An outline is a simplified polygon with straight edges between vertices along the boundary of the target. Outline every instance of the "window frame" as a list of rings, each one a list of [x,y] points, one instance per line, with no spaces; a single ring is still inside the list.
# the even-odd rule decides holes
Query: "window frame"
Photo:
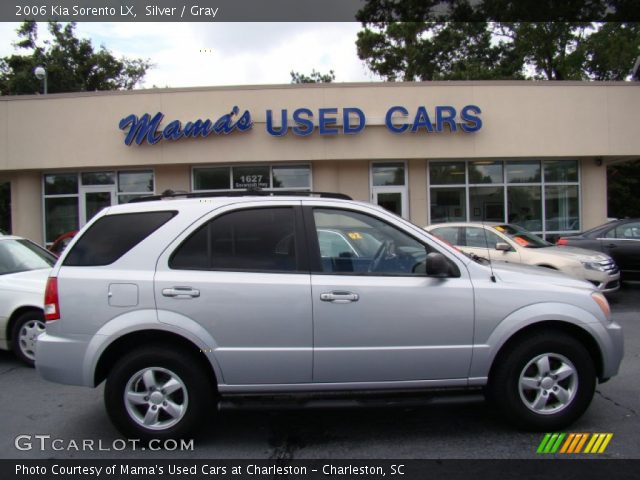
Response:
[[[194,165],[191,167],[190,182],[190,188],[193,193],[210,192],[243,191],[243,188],[237,189],[233,187],[234,183],[233,178],[233,168],[267,167],[269,170],[269,187],[262,190],[269,191],[278,191],[282,190],[293,191],[299,191],[304,192],[313,190],[313,169],[311,164],[307,162],[286,162],[288,163],[244,164],[222,164]],[[309,187],[273,187],[274,176],[273,169],[279,167],[307,167],[309,172]],[[195,172],[199,169],[205,169],[207,168],[227,168],[229,173],[229,184],[228,188],[216,189],[196,189]]]

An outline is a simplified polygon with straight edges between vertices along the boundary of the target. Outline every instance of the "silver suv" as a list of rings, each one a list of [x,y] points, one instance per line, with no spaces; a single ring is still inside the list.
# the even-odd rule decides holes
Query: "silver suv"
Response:
[[[166,199],[115,206],[102,211],[74,239],[52,270],[45,293],[46,332],[37,339],[36,366],[43,378],[62,383],[94,387],[106,380],[105,404],[112,421],[126,436],[145,439],[189,436],[223,402],[257,399],[331,397],[440,390],[485,390],[489,399],[519,427],[549,431],[560,429],[577,419],[589,406],[597,383],[616,375],[624,352],[621,327],[611,320],[607,300],[587,282],[537,268],[503,264],[499,266],[476,262],[414,225],[372,204],[314,195],[254,196]]]

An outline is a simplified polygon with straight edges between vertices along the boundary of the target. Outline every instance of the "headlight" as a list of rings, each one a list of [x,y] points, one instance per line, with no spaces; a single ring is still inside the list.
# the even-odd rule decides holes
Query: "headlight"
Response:
[[[606,267],[598,262],[582,261],[581,260],[582,265],[587,269],[599,271],[604,272],[606,271]]]
[[[593,299],[599,307],[605,316],[607,320],[611,320],[610,319],[611,312],[609,304],[607,300],[603,294],[598,292],[593,292],[591,295]]]

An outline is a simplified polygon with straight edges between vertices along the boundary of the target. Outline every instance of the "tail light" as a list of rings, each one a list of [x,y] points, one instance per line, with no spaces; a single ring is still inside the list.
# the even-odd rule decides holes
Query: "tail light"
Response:
[[[568,241],[566,238],[562,237],[557,240],[556,245],[561,246],[566,246],[568,245]]]
[[[60,314],[58,293],[57,278],[55,277],[49,277],[46,284],[44,302],[45,321],[52,321],[60,319]]]

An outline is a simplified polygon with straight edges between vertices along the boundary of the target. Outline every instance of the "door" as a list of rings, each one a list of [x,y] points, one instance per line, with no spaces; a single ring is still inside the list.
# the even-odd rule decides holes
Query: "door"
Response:
[[[376,162],[371,164],[371,199],[372,203],[376,204],[404,218],[408,218],[407,189],[407,170],[405,162]]]
[[[383,187],[376,187],[373,191],[373,203],[374,203],[399,216],[403,217],[407,217],[407,201],[404,187],[397,188],[391,187],[381,188]]]
[[[393,225],[370,215],[350,210],[316,208],[305,210],[310,231],[318,236],[318,256],[311,279],[313,309],[314,357],[313,382],[382,382],[467,378],[471,358],[473,327],[473,290],[466,272],[451,278],[429,278],[423,273],[425,257],[432,249]],[[330,247],[326,244],[327,232],[333,232],[351,244],[340,251],[337,241]]]
[[[89,187],[83,186],[81,187],[80,204],[80,227],[84,226],[95,215],[104,208],[116,204],[116,193],[115,186],[103,186]]]
[[[640,222],[629,222],[618,225],[614,228],[608,231],[604,238],[599,239],[602,246],[602,251],[611,256],[622,271],[625,279],[640,279]]]
[[[213,354],[222,371],[222,382],[229,385],[311,383],[312,357],[312,320],[309,273],[300,254],[301,212],[289,204],[275,208],[246,208],[226,211],[194,227],[174,242],[159,260],[154,287],[160,321],[186,328],[204,329],[215,343]]]

